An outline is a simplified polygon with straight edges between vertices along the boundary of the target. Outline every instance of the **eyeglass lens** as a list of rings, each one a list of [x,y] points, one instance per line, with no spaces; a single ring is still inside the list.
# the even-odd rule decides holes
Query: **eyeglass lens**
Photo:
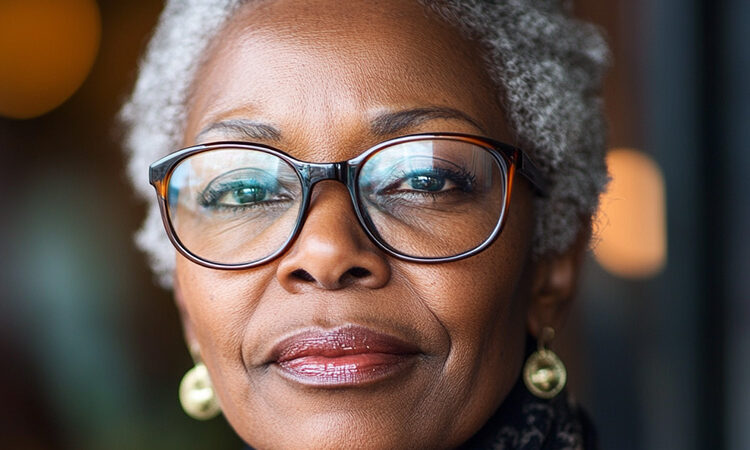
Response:
[[[382,244],[399,254],[420,258],[441,258],[459,255],[475,249],[487,240],[500,221],[505,203],[506,165],[486,149],[473,143],[458,140],[436,139],[404,142],[386,147],[369,156],[363,163],[356,181],[357,206],[368,230]],[[244,148],[223,148],[197,153],[181,161],[174,169],[168,181],[167,208],[175,236],[188,251],[202,259],[219,264],[246,264],[266,258],[281,249],[291,237],[302,215],[303,184],[294,167],[275,154]]]

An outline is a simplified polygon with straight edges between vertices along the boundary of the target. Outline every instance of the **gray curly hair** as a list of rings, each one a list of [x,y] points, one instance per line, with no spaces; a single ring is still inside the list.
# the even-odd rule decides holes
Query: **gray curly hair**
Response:
[[[597,27],[572,18],[567,7],[558,0],[417,0],[483,47],[487,71],[499,88],[500,101],[517,142],[530,153],[551,182],[550,197],[536,200],[537,221],[533,246],[535,255],[566,250],[574,241],[583,223],[580,218],[592,215],[598,204],[598,198],[608,179],[604,159],[606,130],[599,93],[602,79],[609,57],[607,45]],[[121,110],[120,118],[125,127],[125,145],[129,160],[128,171],[136,192],[149,202],[148,216],[136,237],[136,244],[149,255],[151,266],[163,287],[171,287],[176,252],[164,232],[157,203],[146,179],[149,164],[179,147],[185,121],[188,92],[207,45],[239,6],[250,0],[168,0],[143,58],[134,91]]]

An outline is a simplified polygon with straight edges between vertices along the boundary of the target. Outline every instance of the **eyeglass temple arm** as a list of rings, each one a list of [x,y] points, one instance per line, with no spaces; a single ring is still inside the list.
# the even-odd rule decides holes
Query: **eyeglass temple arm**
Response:
[[[520,156],[518,163],[517,169],[532,185],[539,195],[546,198],[549,194],[548,187],[549,184],[546,178],[534,163],[524,152],[519,150]]]

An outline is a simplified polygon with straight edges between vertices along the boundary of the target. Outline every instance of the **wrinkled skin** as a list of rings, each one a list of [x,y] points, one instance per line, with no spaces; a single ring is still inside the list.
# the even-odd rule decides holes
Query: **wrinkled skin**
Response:
[[[189,345],[206,363],[227,420],[244,440],[257,448],[453,448],[473,435],[499,406],[520,374],[526,332],[536,333],[542,325],[560,326],[573,284],[577,258],[573,253],[531,262],[531,243],[534,226],[533,194],[523,177],[515,178],[505,231],[484,253],[456,262],[437,264],[408,263],[386,255],[369,240],[358,223],[344,185],[326,181],[316,186],[307,222],[291,249],[269,264],[242,272],[206,269],[178,256],[175,287]],[[249,119],[270,124],[281,132],[281,139],[268,143],[302,160],[331,162],[349,159],[388,137],[423,132],[459,132],[484,135],[513,144],[494,86],[483,69],[479,49],[413,1],[352,1],[318,0],[299,2],[280,0],[245,4],[211,45],[193,87],[184,144],[247,139],[224,130],[199,133],[220,119]],[[418,345],[421,355],[409,369],[375,384],[335,389],[310,388],[288,380],[267,360],[272,347],[283,338],[307,328],[328,329],[349,324],[362,325]],[[380,113],[436,106],[459,110],[473,121],[452,117],[421,117],[389,136],[375,135],[369,122]]]

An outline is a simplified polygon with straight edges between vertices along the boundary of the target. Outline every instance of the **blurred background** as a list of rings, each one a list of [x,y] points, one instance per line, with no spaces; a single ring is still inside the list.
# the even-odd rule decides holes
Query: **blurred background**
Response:
[[[750,195],[750,44],[745,27],[750,21],[750,2],[739,0],[574,0],[575,14],[600,25],[607,33],[615,61],[606,81],[605,96],[611,131],[609,162],[613,181],[596,224],[596,247],[587,258],[577,303],[557,348],[569,368],[571,389],[596,420],[603,449],[750,449],[750,331]],[[12,449],[177,449],[237,449],[242,445],[222,418],[205,423],[193,422],[182,413],[177,398],[178,381],[192,364],[184,345],[170,293],[156,287],[142,255],[135,250],[131,239],[145,211],[127,185],[114,115],[134,81],[136,64],[163,5],[160,0],[0,0],[0,197],[5,207],[0,223],[0,399],[0,447]]]

